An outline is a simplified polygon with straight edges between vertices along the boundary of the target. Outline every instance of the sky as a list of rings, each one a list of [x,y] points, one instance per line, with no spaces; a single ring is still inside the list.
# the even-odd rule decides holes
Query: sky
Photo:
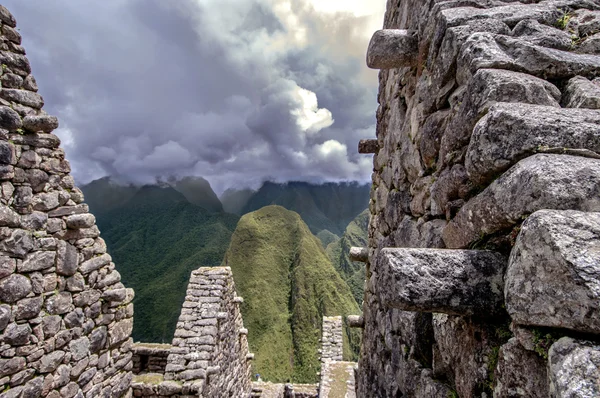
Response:
[[[61,125],[55,133],[60,137],[77,181],[82,184],[107,175],[124,182],[149,183],[158,178],[193,175],[206,178],[217,192],[230,188],[256,187],[263,181],[369,181],[372,168],[372,157],[357,154],[358,140],[375,137],[375,113],[377,106],[377,74],[365,66],[365,54],[371,34],[381,27],[386,1],[380,0],[123,0],[97,1],[49,0],[6,0],[2,3],[13,13],[48,113],[58,116]]]

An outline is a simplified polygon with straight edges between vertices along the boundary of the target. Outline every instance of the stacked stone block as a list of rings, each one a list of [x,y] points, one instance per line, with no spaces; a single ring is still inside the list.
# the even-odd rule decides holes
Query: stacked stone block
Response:
[[[344,396],[350,398],[355,398],[355,379],[354,375],[355,371],[356,363],[343,361],[343,324],[341,315],[333,317],[323,317],[322,333],[321,366],[319,389],[319,397],[326,398],[332,396]]]
[[[5,7],[0,6],[0,300],[0,397],[120,397],[130,393],[131,369],[131,333],[133,322],[133,291],[124,287],[103,240],[81,192],[75,185],[59,138],[52,133],[58,126],[58,119],[43,111],[44,102],[31,71],[14,18]]]
[[[576,0],[517,1],[501,0],[444,1],[388,0],[383,30],[373,36],[366,59],[369,66],[381,70],[376,143],[360,144],[361,153],[375,152],[366,286],[363,310],[364,330],[357,384],[358,395],[366,397],[467,397],[492,396],[497,397],[600,396],[598,292],[600,280],[600,239],[598,214],[600,207],[600,3]]]

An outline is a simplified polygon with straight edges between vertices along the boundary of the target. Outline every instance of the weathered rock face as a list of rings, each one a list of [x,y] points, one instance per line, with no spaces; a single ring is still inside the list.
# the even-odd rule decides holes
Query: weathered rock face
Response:
[[[130,334],[133,320],[133,291],[123,285],[91,215],[69,173],[70,167],[57,136],[51,133],[58,127],[58,118],[46,114],[42,109],[43,103],[23,49],[15,20],[6,8],[0,5],[0,58],[2,64],[0,98],[0,387],[1,397],[120,397],[130,394],[131,370]]]
[[[575,340],[571,338],[565,337],[553,344],[549,352],[548,365],[548,374],[550,382],[550,397],[596,397],[600,395],[600,346],[588,341]]]
[[[498,0],[447,1],[388,0],[383,29],[375,34],[367,53],[369,66],[381,69],[377,117],[377,144],[374,150],[366,285],[362,316],[363,340],[357,376],[357,396],[373,397],[430,396],[490,397],[548,396],[550,389],[544,356],[554,338],[575,333],[598,333],[596,274],[599,241],[593,221],[600,210],[600,117],[598,111],[598,77],[600,73],[600,6],[597,1],[577,0],[522,1]],[[512,253],[508,272],[502,260],[482,262],[476,258],[483,250],[448,250],[448,254],[435,249],[495,249],[498,260]]]

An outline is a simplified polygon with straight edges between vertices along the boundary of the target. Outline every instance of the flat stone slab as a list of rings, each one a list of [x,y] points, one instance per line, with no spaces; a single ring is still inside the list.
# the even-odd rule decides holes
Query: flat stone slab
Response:
[[[466,169],[472,181],[479,184],[483,184],[507,169],[518,161],[544,148],[557,148],[586,149],[600,154],[600,111],[585,109],[568,109],[520,103],[499,103],[492,107],[486,115],[475,126],[467,152],[465,162]]]
[[[600,160],[566,155],[537,154],[520,161],[491,184],[482,192],[467,202],[444,229],[442,237],[447,248],[464,248],[486,235],[510,228],[516,224],[526,216],[538,210],[545,209],[593,211],[600,211]]]
[[[403,67],[412,65],[416,61],[418,48],[418,41],[416,32],[406,30],[394,29],[383,29],[375,32],[369,44],[367,55],[367,67],[374,69],[390,69]]]
[[[387,248],[380,251],[374,271],[381,299],[387,306],[407,311],[432,312],[468,316],[472,315],[489,316],[499,312],[503,303],[503,275],[506,265],[506,259],[497,253],[487,251]]]
[[[511,254],[505,278],[506,308],[515,323],[525,325],[567,328],[583,332],[600,333],[600,213],[591,213],[572,211],[540,210],[529,217],[523,224]]]
[[[548,366],[548,376],[550,383],[550,396],[554,397],[591,398],[600,396],[600,346],[591,342],[578,340],[567,337],[563,337],[551,346],[549,351]]]

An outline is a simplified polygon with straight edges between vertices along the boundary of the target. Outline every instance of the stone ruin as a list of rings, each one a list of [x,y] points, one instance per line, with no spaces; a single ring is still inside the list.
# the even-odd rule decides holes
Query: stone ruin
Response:
[[[357,396],[366,397],[600,397],[600,3],[596,0],[511,1],[507,0],[388,0],[383,29],[373,34],[366,60],[371,68],[380,69],[379,108],[377,112],[377,139],[360,142],[359,153],[374,153],[368,251],[353,251],[367,262],[367,277],[362,318],[354,320],[364,331],[357,377]]]
[[[356,378],[356,397],[600,397],[600,3],[596,0],[389,0],[383,29],[374,34],[367,55],[368,66],[381,70],[376,139],[359,143],[359,153],[375,153],[368,248],[353,249],[351,257],[366,263],[367,277],[362,316],[349,317],[348,324],[364,329],[359,365],[340,362],[336,319],[325,319],[320,394],[325,397],[342,378],[350,398]],[[55,130],[59,120],[45,113],[13,16],[0,5],[0,355],[0,398],[39,397],[181,397],[262,396],[251,386],[248,347],[229,268],[199,269],[192,274],[173,345],[132,344],[133,291],[123,285],[80,190],[76,187]],[[287,396],[311,396],[310,386],[305,395],[288,384],[281,392]]]
[[[319,389],[318,397],[322,398],[342,396],[348,398],[356,398],[355,387],[355,373],[356,363],[343,361],[343,324],[341,315],[334,317],[323,317],[323,324],[321,358],[321,367]]]

